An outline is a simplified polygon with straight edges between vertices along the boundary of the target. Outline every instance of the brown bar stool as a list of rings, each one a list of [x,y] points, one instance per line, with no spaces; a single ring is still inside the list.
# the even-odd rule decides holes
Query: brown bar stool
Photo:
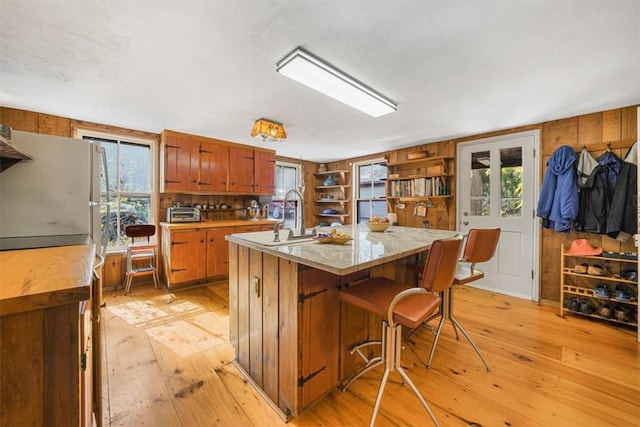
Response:
[[[129,293],[133,277],[145,275],[152,275],[155,287],[158,288],[157,264],[157,245],[150,242],[150,238],[155,234],[156,225],[148,224],[132,224],[125,227],[125,234],[131,238],[131,242],[127,246],[127,264],[125,284],[125,294]],[[140,243],[135,242],[135,238],[146,238],[146,242]],[[139,265],[141,261],[149,261],[143,265]]]
[[[480,279],[484,277],[484,272],[480,271],[475,268],[476,263],[486,262],[490,260],[495,254],[501,230],[500,228],[491,228],[489,229],[471,229],[468,235],[461,261],[466,264],[458,264],[457,270],[453,284],[456,285],[463,285]],[[447,319],[451,321],[457,340],[459,339],[458,328],[469,342],[482,361],[488,372],[490,368],[484,357],[477,346],[468,333],[454,316],[453,312],[454,290],[453,286],[444,291],[442,296],[442,300],[439,312],[429,317],[422,325],[426,327],[434,333],[435,337],[427,364],[430,368],[438,340],[444,323]],[[435,330],[427,324],[431,320],[441,315],[441,320]],[[412,335],[416,330],[413,330],[408,336]]]
[[[343,392],[358,378],[366,372],[382,364],[385,366],[369,426],[374,425],[390,370],[397,370],[402,379],[412,390],[435,424],[440,426],[430,408],[414,384],[402,368],[400,362],[402,333],[401,327],[415,328],[422,324],[427,317],[440,306],[441,297],[437,294],[451,286],[457,269],[458,260],[463,238],[459,237],[434,241],[427,257],[421,283],[416,287],[384,277],[375,277],[340,292],[340,300],[382,317],[382,341],[371,341],[355,346],[351,349],[351,354],[358,353],[367,363],[358,371],[340,388]],[[359,351],[362,347],[379,343],[382,348],[380,357],[369,359]]]

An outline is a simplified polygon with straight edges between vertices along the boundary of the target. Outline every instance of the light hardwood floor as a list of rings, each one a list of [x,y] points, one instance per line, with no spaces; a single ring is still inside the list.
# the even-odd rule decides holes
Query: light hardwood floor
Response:
[[[640,426],[640,353],[635,330],[575,316],[559,317],[557,308],[489,292],[464,287],[456,290],[456,316],[482,349],[492,369],[489,373],[464,338],[457,342],[450,324],[446,324],[430,371],[424,367],[433,336],[425,329],[414,335],[415,344],[406,342],[402,357],[403,365],[431,407],[442,426]],[[224,283],[167,294],[152,287],[133,283],[131,296],[124,296],[121,290],[105,293],[104,331],[106,340],[105,411],[104,426],[286,426],[244,379],[232,363],[233,350],[228,343],[228,284]],[[381,373],[380,368],[356,381],[347,392],[333,391],[299,417],[289,421],[290,426],[364,426],[368,424]],[[400,383],[398,373],[392,373],[383,398],[376,426],[408,426],[431,425],[428,417],[411,391]]]

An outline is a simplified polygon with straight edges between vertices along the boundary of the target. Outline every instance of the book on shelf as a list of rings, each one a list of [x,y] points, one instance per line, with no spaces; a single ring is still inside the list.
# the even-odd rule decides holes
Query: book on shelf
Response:
[[[449,195],[448,179],[438,176],[434,177],[430,177],[406,179],[401,179],[390,181],[389,188],[389,197],[425,197]]]

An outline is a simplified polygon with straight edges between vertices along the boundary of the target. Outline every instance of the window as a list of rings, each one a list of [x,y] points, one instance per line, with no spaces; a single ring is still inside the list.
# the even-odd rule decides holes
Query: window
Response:
[[[106,151],[109,186],[109,199],[107,200],[106,185],[102,184],[101,192],[103,201],[108,203],[109,207],[108,219],[106,209],[102,209],[102,233],[107,235],[108,251],[122,250],[129,240],[124,231],[127,225],[132,224],[150,223],[155,224],[156,214],[154,210],[156,203],[153,188],[155,165],[155,141],[90,131],[78,130],[76,137],[100,142]]]
[[[523,195],[523,178],[522,155],[522,147],[514,147],[500,150],[501,162],[501,217],[522,217]]]
[[[355,209],[356,223],[367,222],[372,216],[387,217],[387,207],[385,195],[385,184],[388,172],[386,164],[386,160],[375,160],[366,162],[358,163],[354,165],[355,172],[354,177],[356,190],[355,199],[356,211]]]
[[[280,220],[285,219],[284,228],[296,229],[298,226],[298,220],[300,216],[300,208],[298,199],[294,196],[290,195],[285,208],[283,205],[284,198],[288,190],[293,189],[298,189],[300,181],[300,165],[276,161],[275,172],[275,193],[268,208],[268,219]]]
[[[472,216],[490,216],[490,194],[491,184],[490,186],[491,171],[490,166],[491,160],[489,151],[473,152],[471,158],[471,181],[470,210]]]

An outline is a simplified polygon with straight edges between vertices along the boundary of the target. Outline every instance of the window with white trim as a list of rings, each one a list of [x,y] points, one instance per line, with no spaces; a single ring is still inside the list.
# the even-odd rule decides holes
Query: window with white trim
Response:
[[[299,189],[300,178],[301,174],[301,166],[297,164],[276,161],[275,172],[275,193],[268,208],[268,219],[279,220],[285,219],[284,228],[295,229],[299,227],[298,224],[301,212],[299,201],[295,195],[290,195],[286,206],[284,206],[284,198],[288,190],[293,189]]]
[[[354,163],[354,187],[356,190],[354,194],[355,202],[355,207],[354,214],[356,223],[366,222],[375,215],[382,218],[387,216],[387,208],[385,188],[385,183],[387,178],[388,172],[386,164],[386,160],[382,159]]]
[[[100,142],[106,151],[109,186],[109,200],[106,200],[106,188],[103,182],[101,186],[101,199],[109,203],[109,213],[107,219],[107,210],[102,208],[102,233],[108,233],[108,252],[123,250],[129,240],[125,233],[125,227],[130,224],[156,223],[157,213],[155,209],[157,202],[154,190],[154,179],[156,167],[156,144],[155,140],[137,138],[114,134],[78,129],[76,133],[77,138]]]

